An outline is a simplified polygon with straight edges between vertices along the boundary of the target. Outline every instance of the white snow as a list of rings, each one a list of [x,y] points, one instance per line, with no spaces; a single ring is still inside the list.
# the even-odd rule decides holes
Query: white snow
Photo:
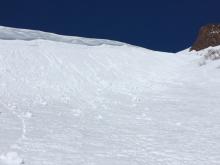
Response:
[[[113,45],[118,46],[125,45],[125,43],[123,43],[115,41],[100,39],[94,39],[78,37],[68,36],[64,36],[56,34],[43,32],[42,31],[38,31],[23,29],[19,29],[7,27],[0,26],[0,39],[5,40],[24,40],[28,41],[41,39],[54,41],[67,43],[84,45],[93,46],[95,46],[105,44]]]
[[[220,60],[211,61],[206,65],[199,65],[202,56],[194,52],[183,51],[176,54],[153,51],[125,44],[112,41],[59,36],[42,32],[1,27],[0,32],[0,145],[0,163],[4,164],[51,165],[163,165],[215,165],[220,164],[220,79],[219,72]]]
[[[1,163],[5,164],[6,165],[19,165],[24,164],[24,161],[20,158],[16,152],[10,152],[5,155],[1,155],[0,158]]]

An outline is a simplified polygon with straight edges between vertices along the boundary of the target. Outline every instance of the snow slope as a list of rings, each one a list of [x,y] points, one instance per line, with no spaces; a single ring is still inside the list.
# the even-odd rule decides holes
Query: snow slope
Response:
[[[96,46],[104,44],[114,45],[121,46],[119,45],[123,45],[126,43],[123,43],[115,41],[100,39],[94,39],[78,37],[68,36],[64,36],[56,34],[43,32],[42,31],[38,31],[23,29],[19,29],[6,27],[0,26],[0,39],[5,40],[24,40],[28,41],[40,39],[54,41],[68,43],[84,45],[92,46]]]
[[[186,51],[176,54],[157,52],[112,41],[60,36],[41,32],[0,27],[0,34],[0,138],[0,165],[17,165],[21,164],[32,165],[171,165],[215,165],[220,164],[220,83],[219,70],[220,62],[217,60],[201,66],[199,63],[202,57],[194,54],[190,54]],[[67,43],[66,38],[71,38]]]

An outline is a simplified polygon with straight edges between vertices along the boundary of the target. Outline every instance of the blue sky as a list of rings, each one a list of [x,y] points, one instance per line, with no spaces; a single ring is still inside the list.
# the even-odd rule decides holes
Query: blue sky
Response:
[[[121,41],[155,50],[175,52],[189,47],[194,41],[201,26],[210,23],[220,23],[220,0],[145,0],[62,0],[0,0],[0,25],[13,27],[33,29],[47,31],[61,34],[88,37],[97,38],[103,38]]]

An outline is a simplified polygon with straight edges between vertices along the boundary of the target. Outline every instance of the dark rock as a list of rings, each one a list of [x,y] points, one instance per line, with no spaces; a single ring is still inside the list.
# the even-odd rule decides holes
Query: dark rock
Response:
[[[197,39],[193,45],[190,50],[194,50],[198,51],[209,47],[212,46],[212,47],[220,45],[220,24],[211,24],[204,26],[200,29],[199,34]]]

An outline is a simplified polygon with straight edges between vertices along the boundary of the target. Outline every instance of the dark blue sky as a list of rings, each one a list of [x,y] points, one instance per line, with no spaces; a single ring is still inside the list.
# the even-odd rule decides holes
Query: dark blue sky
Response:
[[[163,51],[178,51],[190,46],[195,39],[197,32],[201,25],[209,23],[220,23],[220,0],[136,0],[55,0],[0,0],[0,25],[13,27],[33,29],[47,31],[62,34],[98,38],[103,38],[121,41],[151,49]]]

